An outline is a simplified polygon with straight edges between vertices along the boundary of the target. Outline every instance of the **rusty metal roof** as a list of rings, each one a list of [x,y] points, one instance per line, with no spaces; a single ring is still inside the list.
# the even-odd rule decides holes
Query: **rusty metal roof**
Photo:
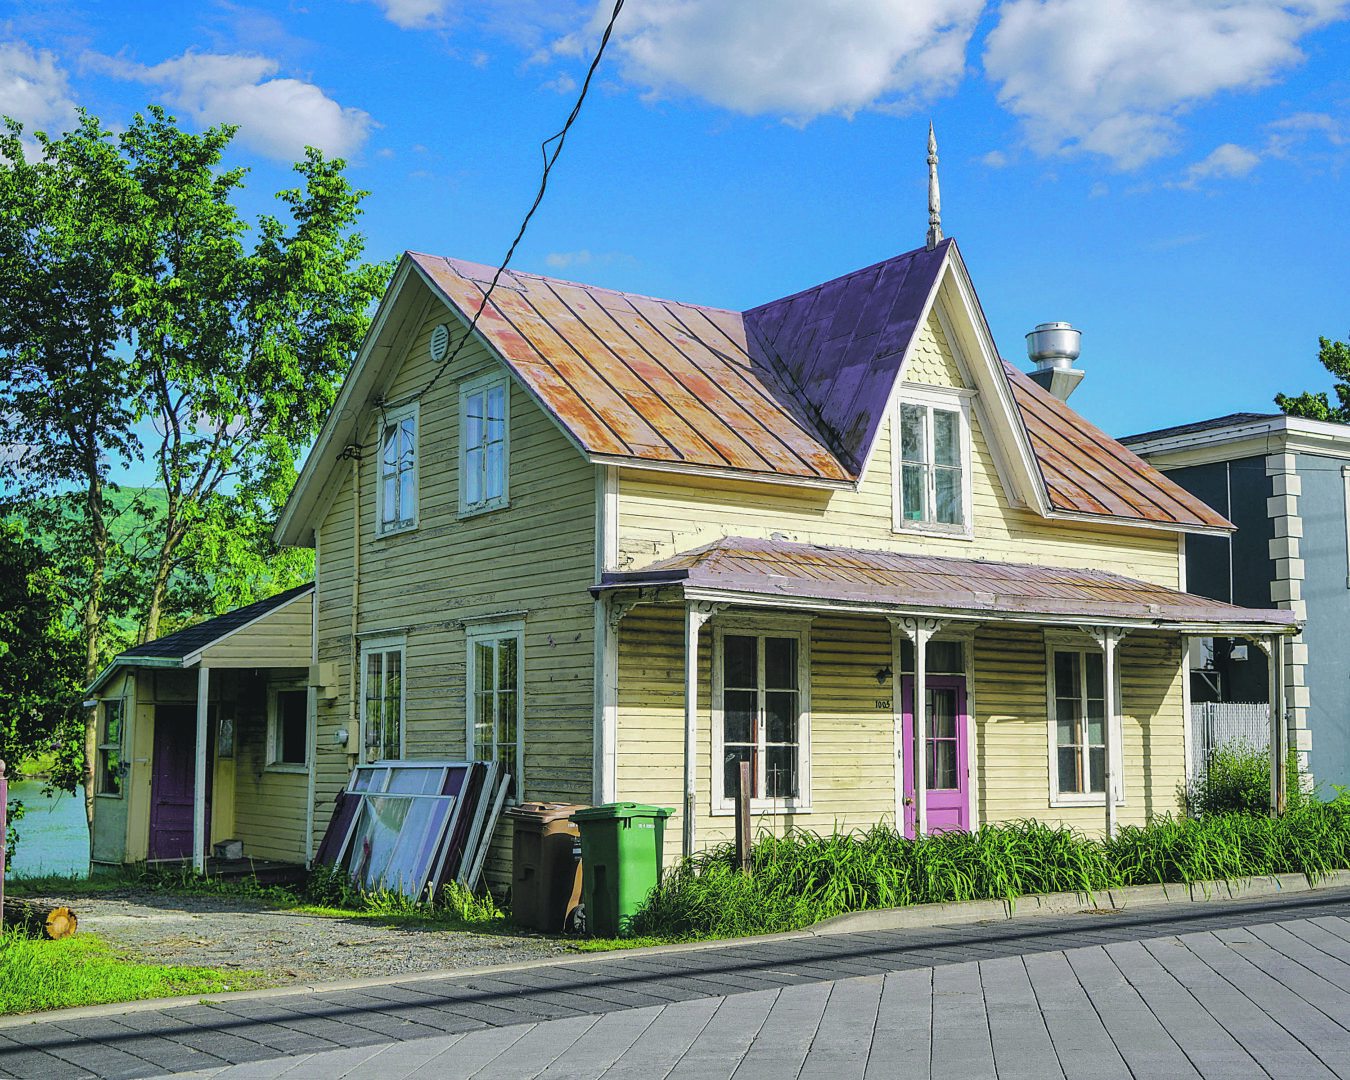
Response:
[[[1070,568],[854,549],[745,538],[726,538],[636,571],[606,573],[598,590],[679,584],[687,592],[819,602],[856,608],[1039,621],[1103,620],[1139,624],[1249,628],[1254,632],[1292,632],[1300,624],[1291,611],[1241,608],[1169,588],[1091,568]]]
[[[1101,431],[1017,369],[1005,362],[1004,366],[1045,483],[1051,506],[1057,510],[1162,523],[1232,530],[1231,523],[1199,499],[1171,481],[1137,455]]]
[[[960,259],[950,238],[931,252],[919,249],[743,313],[664,300],[505,270],[476,327],[583,451],[599,460],[740,473],[753,477],[845,487],[856,481],[884,419],[885,408],[909,346],[922,324],[949,256]],[[1015,370],[1004,366],[1053,511],[1098,515],[1168,527],[1232,529],[1224,519]],[[469,321],[477,309],[496,270],[463,260],[408,253],[430,284]]]

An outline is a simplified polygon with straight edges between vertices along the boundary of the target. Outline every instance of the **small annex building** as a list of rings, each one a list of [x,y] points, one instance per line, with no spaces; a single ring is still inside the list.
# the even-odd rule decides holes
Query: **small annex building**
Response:
[[[115,657],[86,692],[98,710],[94,819],[91,832],[92,869],[141,862],[183,862],[205,869],[213,845],[232,838],[241,842],[243,856],[257,867],[270,862],[305,865],[309,857],[313,695],[324,687],[311,687],[314,584],[306,584],[127,650]]]
[[[1186,593],[1185,536],[1227,536],[1232,524],[1000,358],[956,242],[939,238],[924,247],[745,312],[679,303],[425,254],[406,253],[276,528],[277,542],[316,549],[315,660],[336,672],[336,696],[314,702],[314,830],[357,765],[383,758],[499,759],[513,772],[515,798],[580,803],[630,800],[672,808],[670,856],[732,836],[732,778],[749,762],[756,829],[850,829],[895,820],[909,833],[1030,817],[1096,831],[1172,811],[1187,762],[1187,645],[1192,634],[1247,636],[1266,646],[1299,628],[1292,611],[1236,606]]]

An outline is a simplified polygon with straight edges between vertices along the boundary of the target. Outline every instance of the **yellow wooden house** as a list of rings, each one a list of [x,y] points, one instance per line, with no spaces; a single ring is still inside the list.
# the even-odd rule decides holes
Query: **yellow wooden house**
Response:
[[[1000,359],[957,246],[948,239],[747,312],[712,309],[419,254],[406,254],[275,531],[278,542],[315,548],[314,661],[334,682],[314,700],[309,852],[355,764],[383,758],[500,759],[513,771],[517,798],[582,803],[634,801],[676,808],[668,837],[670,855],[729,838],[739,764],[749,762],[755,828],[835,830],[894,820],[911,833],[1032,817],[1094,831],[1172,811],[1187,762],[1186,636],[1240,633],[1268,642],[1297,628],[1288,611],[1238,609],[1185,593],[1185,535],[1228,531],[1230,524]]]

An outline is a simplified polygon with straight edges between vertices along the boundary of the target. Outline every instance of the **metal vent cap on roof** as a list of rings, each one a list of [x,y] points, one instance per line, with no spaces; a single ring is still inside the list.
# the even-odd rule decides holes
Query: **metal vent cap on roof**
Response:
[[[1081,332],[1066,322],[1048,322],[1037,325],[1033,331],[1025,335],[1029,358],[1036,363],[1036,369],[1029,376],[1044,389],[1065,402],[1077,387],[1084,373],[1072,365],[1080,354]]]

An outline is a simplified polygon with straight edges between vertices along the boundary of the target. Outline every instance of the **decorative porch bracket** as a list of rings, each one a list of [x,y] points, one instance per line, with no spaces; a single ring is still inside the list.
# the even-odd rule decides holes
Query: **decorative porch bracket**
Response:
[[[696,788],[696,768],[698,712],[698,654],[699,632],[704,623],[729,605],[705,601],[687,601],[685,605],[684,633],[685,643],[685,670],[684,693],[685,716],[684,779],[684,805],[683,809],[682,854],[687,858],[693,854],[696,840],[695,818],[697,797]]]
[[[1288,794],[1285,772],[1286,748],[1288,727],[1285,679],[1285,651],[1280,634],[1265,636],[1252,636],[1247,638],[1266,654],[1268,665],[1270,788],[1271,816],[1279,817],[1286,811]]]
[[[916,839],[927,835],[927,794],[926,758],[928,717],[926,690],[926,646],[933,635],[940,631],[943,624],[937,619],[900,616],[887,616],[893,627],[913,643],[915,658],[913,705],[914,728],[913,735],[913,769]],[[902,665],[897,654],[893,659],[893,713],[896,736],[897,773],[900,778],[897,788],[897,829],[903,832],[902,806],[903,780],[903,722]]]
[[[196,745],[194,757],[193,830],[193,867],[200,874],[205,874],[207,845],[206,828],[206,800],[210,669],[203,663],[199,668],[196,710]]]
[[[1104,712],[1103,731],[1105,770],[1104,784],[1105,820],[1106,835],[1110,839],[1115,838],[1117,830],[1116,809],[1116,771],[1114,763],[1118,750],[1114,745],[1114,732],[1118,720],[1119,706],[1116,684],[1116,647],[1128,632],[1125,628],[1096,626],[1082,626],[1081,630],[1096,641],[1103,654],[1103,678]]]

